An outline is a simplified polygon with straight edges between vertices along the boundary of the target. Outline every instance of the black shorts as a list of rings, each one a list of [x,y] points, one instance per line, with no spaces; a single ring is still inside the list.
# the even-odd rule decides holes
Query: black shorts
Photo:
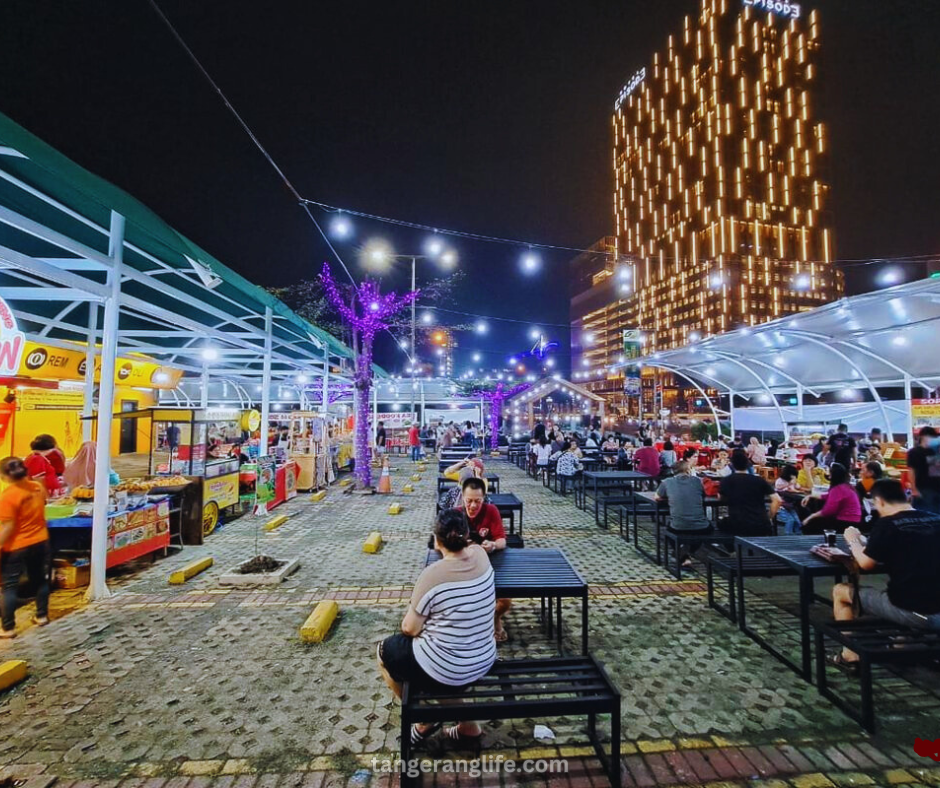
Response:
[[[397,682],[402,683],[407,681],[425,691],[432,692],[456,692],[466,688],[443,684],[430,677],[419,664],[414,655],[413,645],[414,639],[401,633],[386,638],[379,646],[379,656],[390,676]]]

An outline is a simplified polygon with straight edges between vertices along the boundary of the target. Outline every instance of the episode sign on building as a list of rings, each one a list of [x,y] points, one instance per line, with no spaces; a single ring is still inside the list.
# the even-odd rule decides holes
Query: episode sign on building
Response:
[[[800,18],[801,14],[801,5],[787,2],[780,2],[780,0],[743,0],[744,5],[753,7],[760,10],[765,10],[774,14],[794,19]]]
[[[641,335],[639,329],[624,329],[623,334],[623,355],[628,362],[638,359],[641,354]],[[641,396],[641,379],[639,366],[629,362],[624,370],[624,393],[626,397],[635,398]]]

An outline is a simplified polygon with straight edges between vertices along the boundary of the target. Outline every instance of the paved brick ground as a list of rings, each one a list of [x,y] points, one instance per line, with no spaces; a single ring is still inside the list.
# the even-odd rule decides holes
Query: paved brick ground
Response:
[[[397,627],[413,582],[423,565],[434,492],[433,463],[413,494],[365,498],[333,491],[319,504],[303,496],[280,509],[292,518],[271,534],[259,530],[263,521],[245,517],[224,527],[206,543],[114,580],[112,599],[73,612],[0,647],[0,659],[27,659],[30,679],[0,698],[0,778],[10,776],[39,785],[169,788],[364,785],[362,768],[374,771],[370,784],[386,786],[398,780],[382,772],[383,761],[397,754],[398,707],[374,670],[374,644]],[[561,546],[591,585],[590,647],[622,689],[623,777],[625,786],[742,784],[806,788],[849,785],[940,784],[938,766],[912,752],[913,737],[940,738],[940,700],[893,676],[881,681],[878,694],[884,733],[873,739],[704,604],[704,585],[695,574],[678,583],[572,505],[500,461],[503,489],[524,499],[527,546]],[[486,721],[485,754],[491,758],[565,760],[567,775],[489,773],[479,776],[442,772],[424,777],[424,785],[606,785],[606,779],[586,743],[582,719],[545,721],[557,736],[551,747],[532,738],[534,721]],[[220,588],[220,574],[258,549],[276,556],[300,556],[301,569],[278,589],[261,591]],[[766,630],[783,641],[793,633],[792,585],[785,581],[755,583],[754,610]],[[502,651],[506,656],[554,654],[554,647],[540,627],[535,603],[517,602],[507,622],[512,641]],[[318,599],[338,599],[343,614],[327,642],[314,647],[299,643],[298,629]],[[168,586],[168,572],[202,555],[213,555],[216,565],[184,586]],[[376,556],[361,553],[362,540],[374,529],[382,532],[387,543]],[[427,754],[451,765],[473,754],[448,753],[435,744]],[[393,487],[399,490],[413,469],[397,459]],[[385,512],[392,499],[405,505],[398,517]],[[936,691],[937,674],[914,677]],[[577,633],[572,630],[565,647],[578,649]],[[61,604],[75,608],[75,593]]]

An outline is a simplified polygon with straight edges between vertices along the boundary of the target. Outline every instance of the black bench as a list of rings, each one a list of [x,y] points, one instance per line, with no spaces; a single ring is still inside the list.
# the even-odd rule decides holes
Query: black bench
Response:
[[[678,580],[682,580],[682,552],[685,547],[690,553],[705,545],[719,545],[729,549],[733,548],[735,540],[735,534],[714,530],[709,533],[695,533],[685,532],[667,527],[663,533],[663,552],[662,557],[663,567]],[[670,548],[672,548],[674,559],[674,566],[670,566]]]
[[[564,474],[559,474],[556,470],[553,474],[553,482],[552,486],[555,493],[560,493],[563,497],[567,496],[568,483],[570,480],[572,490],[576,492],[577,483],[576,480],[581,471],[579,471],[572,475]],[[561,489],[559,492],[559,480],[561,483]]]
[[[738,561],[735,556],[723,556],[710,552],[705,558],[706,568],[707,592],[708,606],[733,622],[737,622],[737,597],[738,589],[737,578],[739,570]],[[742,559],[744,577],[774,577],[795,574],[795,570],[790,569],[784,562],[765,555],[744,555]],[[715,575],[727,581],[727,591],[728,601],[725,606],[716,600]],[[743,586],[739,589],[743,592]]]
[[[875,732],[875,719],[872,674],[872,666],[876,664],[925,664],[940,659],[940,630],[931,630],[908,627],[879,619],[863,618],[850,621],[836,621],[828,620],[814,621],[816,646],[816,668],[817,688],[822,695],[871,733]],[[860,655],[859,671],[861,702],[860,710],[838,697],[828,686],[826,674],[826,637]]]
[[[586,714],[588,721],[588,736],[608,774],[612,788],[620,788],[620,694],[601,665],[590,655],[541,659],[497,660],[488,674],[467,689],[444,694],[412,689],[408,682],[403,685],[401,719],[401,759],[406,768],[414,756],[410,734],[411,724],[459,721],[553,718]],[[611,718],[610,757],[596,733],[597,714],[609,714]],[[402,777],[402,786],[415,785],[416,781],[405,773]]]

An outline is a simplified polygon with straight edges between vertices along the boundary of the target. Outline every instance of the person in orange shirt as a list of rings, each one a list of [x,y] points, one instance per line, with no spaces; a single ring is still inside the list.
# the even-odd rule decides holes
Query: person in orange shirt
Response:
[[[33,622],[41,626],[48,623],[49,580],[51,555],[49,537],[45,516],[46,489],[43,485],[29,479],[30,473],[23,460],[17,457],[8,457],[0,462],[0,479],[7,485],[0,495],[0,576],[2,580],[2,595],[0,599],[0,611],[2,615],[2,629],[0,638],[15,638],[15,615],[20,576],[25,568],[31,582],[36,586],[36,615]]]

